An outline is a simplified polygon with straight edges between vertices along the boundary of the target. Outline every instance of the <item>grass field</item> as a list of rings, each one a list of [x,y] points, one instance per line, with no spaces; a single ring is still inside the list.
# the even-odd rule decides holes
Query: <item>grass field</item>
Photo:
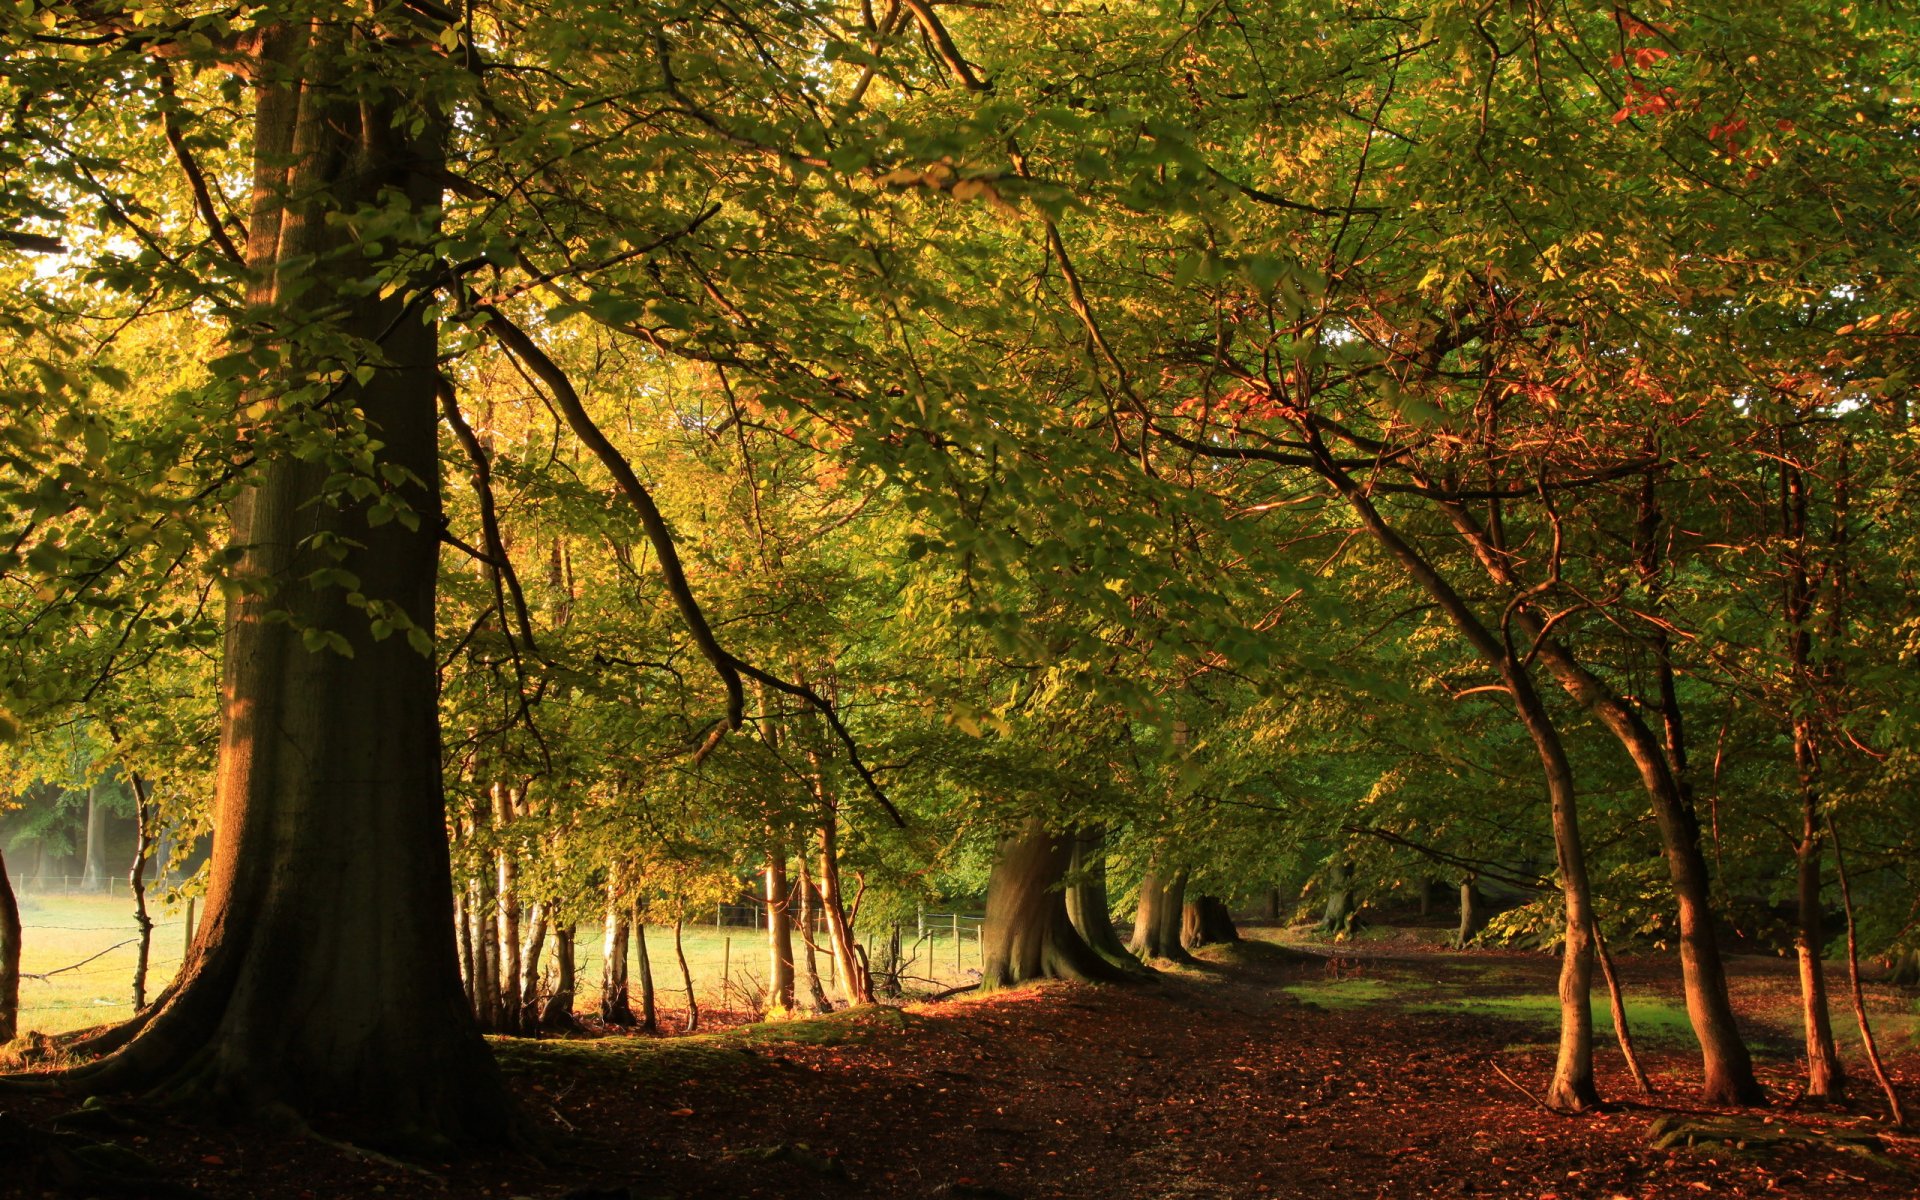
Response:
[[[132,1015],[131,986],[137,932],[130,898],[122,883],[118,895],[21,894],[23,936],[20,1031],[55,1034],[123,1020]],[[760,1008],[768,970],[765,931],[744,927],[717,928],[711,922],[686,926],[682,939],[698,1002],[706,1009]],[[929,991],[971,981],[979,965],[977,922],[963,923],[958,967],[953,937],[946,926],[920,946],[919,956],[903,972],[908,991]],[[149,999],[170,982],[182,961],[185,943],[184,909],[163,907],[156,899],[149,908],[155,921],[148,980]],[[583,1012],[597,1011],[600,999],[602,932],[598,926],[582,926],[578,933],[576,1006]],[[661,1006],[669,1010],[683,1007],[671,927],[649,926],[647,944]],[[828,955],[817,958],[824,983],[829,969]],[[635,963],[630,974],[637,991],[639,974]],[[551,971],[551,949],[544,960]]]

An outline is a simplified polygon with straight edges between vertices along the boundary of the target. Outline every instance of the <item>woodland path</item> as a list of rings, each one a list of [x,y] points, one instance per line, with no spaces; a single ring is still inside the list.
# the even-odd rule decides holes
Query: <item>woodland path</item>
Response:
[[[1920,1192],[1920,1154],[1912,1141],[1891,1142],[1879,1161],[1824,1146],[1742,1153],[1651,1149],[1648,1123],[1666,1111],[1692,1112],[1683,1089],[1692,1058],[1677,1041],[1642,1049],[1668,1097],[1577,1120],[1545,1113],[1497,1075],[1493,1063],[1531,1087],[1551,1065],[1542,1027],[1522,1021],[1385,1003],[1319,1004],[1302,999],[1341,975],[1329,994],[1433,979],[1440,961],[1484,970],[1473,985],[1525,994],[1551,987],[1552,961],[1538,955],[1341,955],[1333,963],[1258,942],[1206,951],[1209,961],[1144,987],[1036,987],[905,1010],[885,1009],[686,1039],[635,1038],[502,1043],[500,1055],[531,1115],[557,1142],[540,1160],[513,1155],[442,1169],[432,1178],[348,1158],[318,1143],[163,1126],[138,1147],[203,1196],[778,1197],[1169,1198],[1510,1196],[1562,1200],[1697,1196],[1910,1197]],[[1631,1087],[1610,1044],[1599,1062],[1603,1092],[1626,1101]],[[1873,1111],[1864,1088],[1857,1112],[1785,1113],[1817,1126],[1851,1124]],[[1781,1097],[1792,1094],[1791,1058],[1767,1053],[1768,1082]],[[1911,1090],[1918,1065],[1909,1051],[1895,1063]]]

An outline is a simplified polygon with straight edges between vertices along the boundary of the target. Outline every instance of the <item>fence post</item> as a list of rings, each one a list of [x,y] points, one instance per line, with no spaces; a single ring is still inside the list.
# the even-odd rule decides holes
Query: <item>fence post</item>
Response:
[[[183,963],[193,944],[195,919],[195,900],[192,896],[187,901],[185,916],[185,941],[183,951]]]
[[[955,955],[956,971],[962,969],[962,946],[960,920],[960,916],[956,910],[951,916],[952,931],[955,942]]]
[[[722,1008],[730,1011],[730,947],[731,939],[728,937],[723,940],[723,977],[721,1002]]]

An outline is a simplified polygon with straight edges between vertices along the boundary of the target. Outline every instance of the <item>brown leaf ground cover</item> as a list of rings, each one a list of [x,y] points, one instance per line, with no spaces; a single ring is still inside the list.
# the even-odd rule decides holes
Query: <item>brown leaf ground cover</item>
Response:
[[[1438,953],[1395,943],[1299,951],[1258,943],[1208,950],[1205,963],[1135,988],[1034,987],[985,997],[659,1040],[633,1036],[500,1044],[501,1059],[545,1145],[459,1164],[404,1167],[307,1138],[197,1126],[176,1114],[117,1110],[137,1123],[111,1136],[159,1168],[150,1184],[127,1183],[122,1194],[192,1194],[210,1197],[900,1197],[987,1198],[1524,1197],[1547,1200],[1677,1197],[1913,1197],[1920,1194],[1920,1146],[1901,1137],[1864,1149],[1820,1134],[1871,1128],[1878,1096],[1863,1078],[1850,1105],[1812,1109],[1796,1101],[1791,977],[1763,960],[1740,960],[1737,994],[1777,1103],[1750,1121],[1814,1137],[1662,1151],[1649,1144],[1648,1126],[1663,1114],[1713,1121],[1686,1098],[1695,1064],[1675,1017],[1671,959],[1638,961],[1626,968],[1646,1060],[1663,1094],[1640,1101],[1609,1043],[1601,1048],[1601,1086],[1618,1107],[1583,1119],[1548,1114],[1500,1076],[1537,1088],[1550,1067],[1552,960],[1534,954]],[[9,1195],[110,1194],[95,1183],[62,1189],[59,1165],[13,1156],[0,1126],[0,1173]],[[1893,1021],[1894,1065],[1911,1108],[1920,1065],[1909,1032]],[[42,1127],[60,1110],[53,1100],[4,1100],[0,1108]],[[1881,994],[1883,1010],[1912,1000]]]

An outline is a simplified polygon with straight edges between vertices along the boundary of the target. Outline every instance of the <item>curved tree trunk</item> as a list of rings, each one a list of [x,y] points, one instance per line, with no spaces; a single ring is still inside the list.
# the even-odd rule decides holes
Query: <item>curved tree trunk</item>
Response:
[[[371,261],[335,212],[365,204],[406,205],[428,224],[441,199],[441,121],[395,91],[337,78],[348,63],[389,52],[364,25],[318,22],[263,28],[257,36],[255,181],[248,253],[258,325],[280,335],[317,324],[379,346],[379,355],[323,393],[279,393],[263,380],[253,398],[267,410],[252,449],[260,458],[248,487],[232,504],[237,587],[228,601],[212,858],[203,924],[167,1000],[95,1046],[128,1040],[115,1054],[68,1076],[85,1089],[159,1092],[228,1115],[300,1114],[389,1145],[498,1144],[511,1125],[508,1094],[461,994],[456,958],[433,659],[400,636],[375,639],[363,604],[369,599],[431,636],[438,555],[437,334],[403,294],[384,295],[365,282],[411,248]],[[370,500],[326,500],[335,465],[289,445],[271,426],[281,418],[305,428],[352,421],[362,413],[377,441],[369,452],[390,492]],[[296,375],[314,363],[312,345],[293,351]],[[408,519],[372,521],[400,500]],[[424,115],[424,133],[404,132]]]
[[[1129,950],[1144,961],[1163,960],[1178,962],[1194,961],[1180,942],[1187,871],[1183,867],[1169,876],[1151,870],[1140,883],[1135,915],[1134,934]]]
[[[541,1014],[540,987],[540,963],[549,929],[548,906],[544,903],[534,903],[530,909],[527,934],[519,952],[519,971],[521,982],[519,1028],[523,1034],[532,1035],[539,1031]]]
[[[1065,895],[1068,917],[1074,929],[1092,950],[1110,963],[1130,972],[1140,972],[1143,964],[1129,952],[1118,936],[1112,917],[1107,887],[1103,832],[1099,828],[1082,829],[1073,840],[1069,882]]]
[[[1348,503],[1372,536],[1439,605],[1464,639],[1498,675],[1540,759],[1548,800],[1566,923],[1559,980],[1560,1034],[1555,1069],[1545,1102],[1551,1107],[1572,1111],[1588,1110],[1601,1103],[1593,1075],[1591,990],[1595,953],[1595,929],[1591,891],[1579,827],[1575,781],[1562,739],[1524,661],[1516,659],[1512,645],[1494,633],[1453,586],[1421,553],[1389,524],[1357,481],[1336,464],[1311,426],[1307,431],[1323,473]],[[1464,532],[1470,532],[1466,513],[1448,509]]]
[[[856,947],[851,923],[843,903],[837,849],[837,819],[830,811],[820,825],[820,861],[819,900],[830,938],[830,949],[837,967],[843,993],[849,1006],[871,1005],[874,1001],[870,976]]]
[[[763,872],[763,891],[768,920],[769,979],[767,987],[768,1015],[785,1015],[793,1010],[795,1002],[795,980],[792,926],[786,854],[777,850],[769,853]]]
[[[983,937],[982,990],[992,990],[1048,977],[1086,982],[1112,982],[1128,978],[1126,973],[1100,956],[1080,937],[1068,915],[1063,884],[1075,850],[1072,834],[1050,832],[1038,818],[1027,820],[1018,831],[1001,839],[995,864],[989,879]]]
[[[1486,915],[1481,903],[1476,877],[1469,876],[1461,882],[1459,890],[1459,923],[1457,933],[1457,944],[1463,948],[1471,943],[1485,925]]]
[[[683,985],[686,1004],[686,1014],[683,1032],[691,1034],[698,1030],[700,1021],[700,1011],[683,946],[684,918],[676,918],[673,929],[674,939],[674,949]]]
[[[645,935],[646,925],[643,914],[636,913],[633,927],[635,951],[639,968],[642,1009],[640,1021],[641,1029],[650,1034],[658,1034],[658,1021],[655,986]]]
[[[815,942],[817,923],[814,916],[815,892],[803,855],[800,860],[801,878],[797,888],[800,903],[799,922],[803,952],[802,956],[810,1011],[818,1015],[833,1011],[833,1006],[826,993],[819,975]]]
[[[154,847],[149,818],[150,785],[136,772],[130,775],[136,826],[135,857],[129,869],[128,880],[135,907],[135,922],[138,933],[136,960],[131,987],[133,1011],[137,1014],[145,1009],[147,1002],[147,984],[154,924],[148,909],[146,894],[146,869]]]
[[[1239,940],[1239,934],[1227,905],[1217,897],[1201,895],[1186,901],[1183,908],[1181,941],[1184,946],[1190,948],[1211,944],[1231,943]]]
[[[10,1042],[17,1034],[19,1005],[18,998],[22,941],[22,931],[17,901],[6,867],[4,854],[0,852],[0,1046]]]

